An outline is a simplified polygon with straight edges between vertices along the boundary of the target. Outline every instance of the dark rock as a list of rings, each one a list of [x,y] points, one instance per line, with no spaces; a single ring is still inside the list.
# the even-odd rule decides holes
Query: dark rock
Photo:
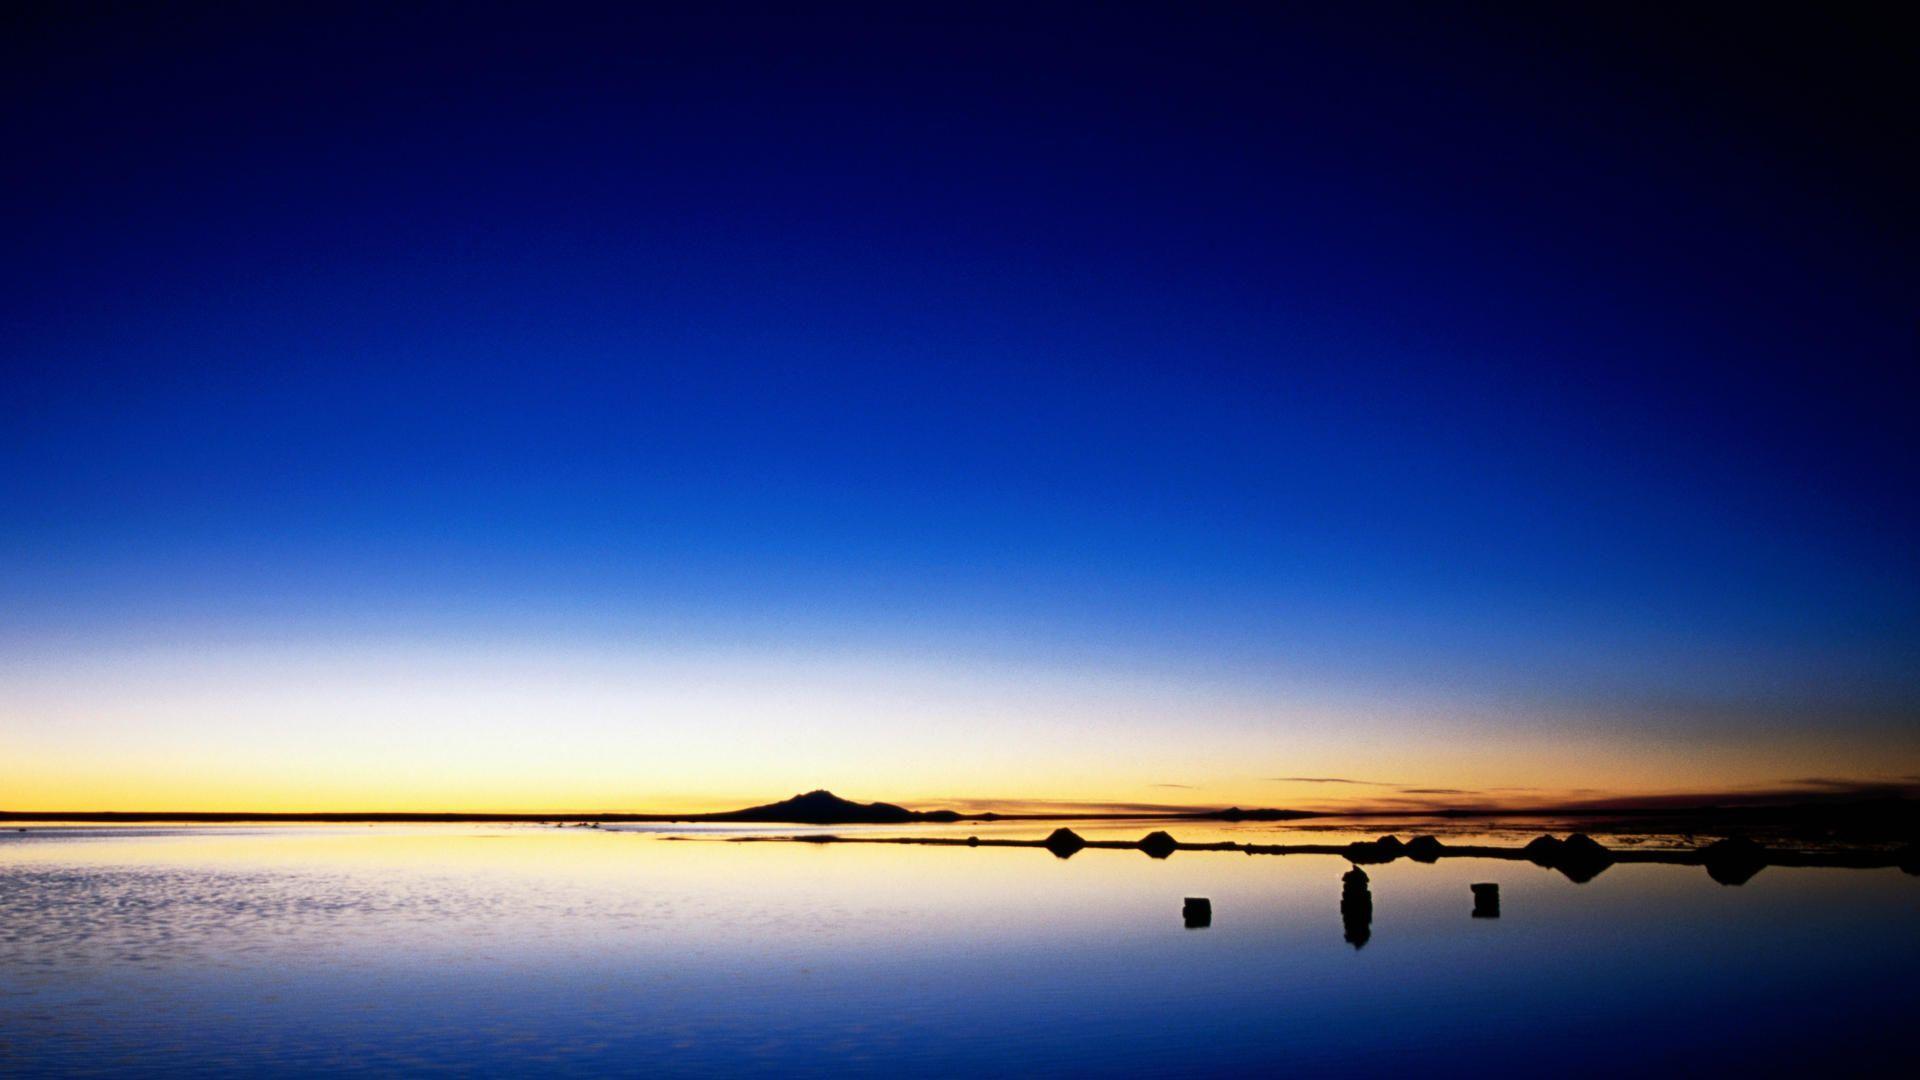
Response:
[[[1613,864],[1613,858],[1610,852],[1585,834],[1573,834],[1564,840],[1552,866],[1578,885],[1586,883]]]
[[[1542,867],[1553,867],[1558,860],[1564,844],[1558,838],[1548,835],[1542,835],[1531,841],[1523,847],[1522,852],[1527,859]]]
[[[1184,899],[1182,914],[1186,928],[1203,928],[1210,925],[1212,912],[1210,899],[1202,897],[1189,897]]]
[[[1576,833],[1567,837],[1563,844],[1563,857],[1575,859],[1604,859],[1610,862],[1612,857],[1606,848],[1584,833]]]
[[[1472,916],[1476,918],[1498,918],[1500,913],[1499,888],[1498,883],[1477,883],[1469,885],[1474,901]]]
[[[1716,841],[1700,850],[1700,855],[1711,879],[1723,885],[1736,886],[1745,884],[1769,864],[1769,857],[1765,848],[1745,836],[1732,836]]]
[[[1372,841],[1356,841],[1349,844],[1345,850],[1346,858],[1357,864],[1377,864],[1390,862],[1407,852],[1407,846],[1395,836],[1388,835]]]
[[[1896,852],[1897,866],[1906,874],[1920,876],[1920,844],[1910,844]]]
[[[1344,850],[1345,857],[1355,864],[1377,864],[1390,862],[1402,853],[1398,850],[1383,850],[1377,843],[1368,841],[1353,841]]]
[[[978,836],[969,836],[966,841],[967,845],[970,847],[978,847],[980,842]]]
[[[1155,831],[1142,838],[1137,846],[1152,858],[1164,859],[1170,856],[1178,847],[1178,842],[1166,831]]]
[[[1427,863],[1435,862],[1444,851],[1444,845],[1433,836],[1425,835],[1416,837],[1405,845],[1405,851],[1408,856],[1416,861]]]
[[[1069,858],[1086,846],[1086,841],[1070,829],[1064,827],[1055,830],[1044,840],[1044,846],[1056,856],[1063,859]]]
[[[1343,888],[1340,909],[1345,940],[1357,950],[1365,945],[1370,938],[1370,929],[1372,906],[1368,875],[1356,865],[1342,876]]]
[[[1547,834],[1537,837],[1522,848],[1522,855],[1537,865],[1555,869],[1576,883],[1587,883],[1612,864],[1613,858],[1610,852],[1585,834],[1572,834],[1563,841]]]

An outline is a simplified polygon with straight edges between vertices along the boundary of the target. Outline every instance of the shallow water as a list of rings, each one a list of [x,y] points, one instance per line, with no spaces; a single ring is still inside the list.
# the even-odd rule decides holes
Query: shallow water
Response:
[[[216,1073],[452,1070],[486,1073],[1207,1075],[1336,1068],[1350,1073],[1512,1071],[1588,1074],[1656,1070],[1900,1072],[1920,991],[1920,879],[1895,871],[1768,869],[1743,887],[1717,886],[1699,868],[1619,864],[1584,886],[1526,863],[1463,859],[1369,867],[1374,913],[1365,947],[1349,945],[1339,910],[1343,859],[1181,852],[1161,862],[1135,852],[1089,850],[1062,861],[1039,849],[726,843],[722,830],[378,826],[35,827],[0,835],[0,1074],[30,1076],[115,1071]],[[1471,919],[1469,882],[1501,884],[1501,918]],[[1211,897],[1212,925],[1183,927],[1182,897]],[[1049,826],[1006,822],[963,831],[1039,837]],[[1284,826],[1217,826],[1239,839],[1283,839]],[[1081,832],[1137,836],[1141,828],[1118,824]]]

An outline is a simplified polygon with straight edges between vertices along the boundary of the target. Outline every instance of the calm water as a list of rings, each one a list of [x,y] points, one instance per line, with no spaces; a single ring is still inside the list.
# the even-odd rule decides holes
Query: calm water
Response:
[[[1697,868],[1618,865],[1584,886],[1523,863],[1460,860],[1372,867],[1372,936],[1360,950],[1346,943],[1339,908],[1342,859],[1183,852],[1159,862],[1133,852],[1085,851],[1063,862],[1040,850],[680,842],[654,832],[516,827],[37,828],[0,834],[0,1075],[33,1076],[116,1071],[207,1073],[455,1070],[494,1074],[1240,1074],[1286,1070],[1609,1073],[1628,1070],[1892,1072],[1907,1063],[1920,991],[1920,879],[1889,871],[1767,869],[1745,887],[1719,887]],[[1470,919],[1469,882],[1500,882],[1502,918]],[[1186,930],[1179,909],[1188,894],[1212,898],[1213,925]],[[1042,835],[1044,828],[1004,825],[1002,835]]]

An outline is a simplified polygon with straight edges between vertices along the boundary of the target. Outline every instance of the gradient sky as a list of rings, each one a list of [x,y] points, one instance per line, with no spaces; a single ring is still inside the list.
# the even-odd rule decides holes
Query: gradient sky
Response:
[[[1909,37],[1856,13],[1605,6],[731,6],[415,5],[104,10],[10,6],[4,44],[7,238],[0,388],[0,809],[699,809],[825,786],[858,798],[1264,805],[1541,800],[1912,781],[1920,771],[1920,429],[1916,388],[1915,67]]]

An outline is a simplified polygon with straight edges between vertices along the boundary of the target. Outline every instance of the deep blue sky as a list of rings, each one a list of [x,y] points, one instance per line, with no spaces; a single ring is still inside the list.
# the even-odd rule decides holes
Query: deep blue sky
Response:
[[[201,656],[264,633],[297,640],[694,638],[726,647],[893,649],[1159,671],[1174,684],[1253,684],[1281,669],[1358,709],[1447,689],[1524,714],[1740,738],[1844,736],[1862,775],[1920,765],[1920,559],[1916,559],[1916,248],[1912,40],[1858,12],[1425,5],[1283,7],[601,8],[512,5],[14,10],[4,39],[7,242],[0,454],[0,646],[57,692],[66,655],[151,636]]]

